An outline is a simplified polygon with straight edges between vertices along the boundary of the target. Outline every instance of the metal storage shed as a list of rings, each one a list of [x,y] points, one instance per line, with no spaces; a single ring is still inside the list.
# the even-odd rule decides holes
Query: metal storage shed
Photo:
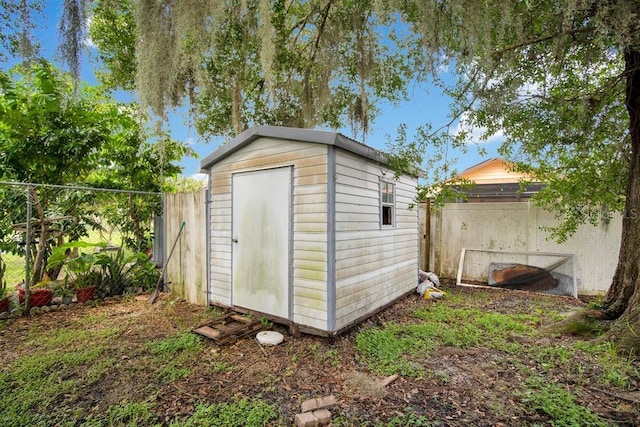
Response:
[[[410,209],[416,194],[417,177],[405,175],[396,178],[381,152],[334,132],[267,126],[256,126],[242,133],[202,160],[200,169],[209,175],[209,269],[208,292],[210,304],[251,312],[291,326],[303,332],[325,335],[335,334],[373,314],[414,289],[417,283],[418,261],[418,209]]]

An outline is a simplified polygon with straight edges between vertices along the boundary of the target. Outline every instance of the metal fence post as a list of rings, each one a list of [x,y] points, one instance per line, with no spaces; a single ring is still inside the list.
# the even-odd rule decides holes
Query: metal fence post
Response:
[[[27,185],[26,194],[27,211],[26,214],[27,215],[26,222],[26,232],[25,255],[25,280],[24,284],[25,300],[25,306],[28,310],[29,305],[30,295],[30,273],[31,275],[30,267],[31,259],[30,255],[31,235],[31,220],[32,214],[31,187]]]
[[[164,221],[165,215],[164,211],[165,207],[165,203],[163,201],[163,211],[162,215],[156,215],[154,218],[154,230],[153,253],[153,260],[156,265],[160,267],[163,265],[164,259],[164,248],[165,232]]]

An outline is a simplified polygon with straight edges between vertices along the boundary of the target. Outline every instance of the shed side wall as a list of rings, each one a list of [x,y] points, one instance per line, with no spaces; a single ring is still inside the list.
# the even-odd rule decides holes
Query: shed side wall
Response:
[[[232,173],[293,165],[293,297],[293,322],[326,331],[327,322],[327,145],[322,145],[266,138],[261,138],[212,166],[210,171],[211,205],[211,245],[210,302],[220,305],[230,306],[232,302],[232,202]]]
[[[393,179],[394,172],[385,167],[342,150],[337,150],[336,161],[336,327],[339,329],[389,303],[416,286],[418,265],[418,214],[416,208],[409,210],[415,196],[416,180],[407,176],[402,176],[395,182],[396,196],[396,228],[380,229],[380,204],[379,183],[383,172],[388,179]]]

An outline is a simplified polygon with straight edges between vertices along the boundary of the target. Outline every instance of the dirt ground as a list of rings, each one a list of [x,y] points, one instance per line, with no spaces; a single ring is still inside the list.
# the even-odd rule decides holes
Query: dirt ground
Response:
[[[212,316],[211,311],[163,296],[158,303],[149,306],[144,299],[107,303],[11,321],[0,335],[3,343],[0,355],[6,365],[31,351],[23,337],[33,326],[44,332],[92,315],[100,320],[95,327],[115,326],[120,331],[109,352],[120,360],[104,378],[87,386],[81,395],[59,397],[62,404],[82,408],[91,412],[104,411],[108,405],[124,401],[153,401],[160,422],[168,423],[177,417],[190,415],[199,403],[224,402],[234,398],[259,398],[277,407],[282,416],[276,425],[289,425],[305,399],[333,394],[340,404],[332,410],[336,425],[382,425],[397,416],[409,413],[429,419],[430,425],[455,426],[503,426],[546,425],[550,422],[548,415],[524,410],[518,403],[518,388],[525,379],[511,358],[498,350],[482,347],[465,349],[442,347],[428,355],[428,360],[416,361],[432,371],[446,374],[446,382],[436,374],[419,378],[401,377],[385,387],[379,385],[384,376],[371,374],[355,346],[355,336],[360,329],[383,325],[387,322],[414,323],[419,321],[412,314],[416,308],[447,301],[427,301],[414,294],[405,298],[339,337],[324,338],[307,335],[292,337],[286,327],[273,325],[273,329],[285,334],[285,343],[272,347],[261,347],[252,336],[224,346],[207,339],[204,350],[185,365],[191,371],[187,377],[171,382],[160,381],[144,350],[144,343],[188,330]],[[575,360],[575,369],[562,369],[553,373],[555,382],[574,392],[580,404],[594,411],[613,425],[640,425],[640,378],[634,377],[626,390],[604,386],[598,380],[599,370]],[[460,293],[478,308],[504,313],[552,311],[567,313],[585,306],[584,301],[571,298],[543,296],[517,292],[455,288],[444,286],[451,294]],[[566,346],[579,338],[545,336],[536,338],[516,337],[524,345]],[[523,363],[534,369],[543,369],[524,357]]]

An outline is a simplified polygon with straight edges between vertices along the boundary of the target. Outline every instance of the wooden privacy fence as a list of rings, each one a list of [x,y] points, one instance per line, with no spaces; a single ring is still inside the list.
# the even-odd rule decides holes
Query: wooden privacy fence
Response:
[[[206,209],[206,189],[193,193],[165,194],[164,223],[164,254],[168,256],[179,232],[181,223],[185,221],[185,226],[177,241],[174,252],[166,266],[165,281],[168,290],[173,294],[181,296],[191,303],[202,305],[207,305],[207,276],[206,272],[207,258],[206,240],[207,232]]]

